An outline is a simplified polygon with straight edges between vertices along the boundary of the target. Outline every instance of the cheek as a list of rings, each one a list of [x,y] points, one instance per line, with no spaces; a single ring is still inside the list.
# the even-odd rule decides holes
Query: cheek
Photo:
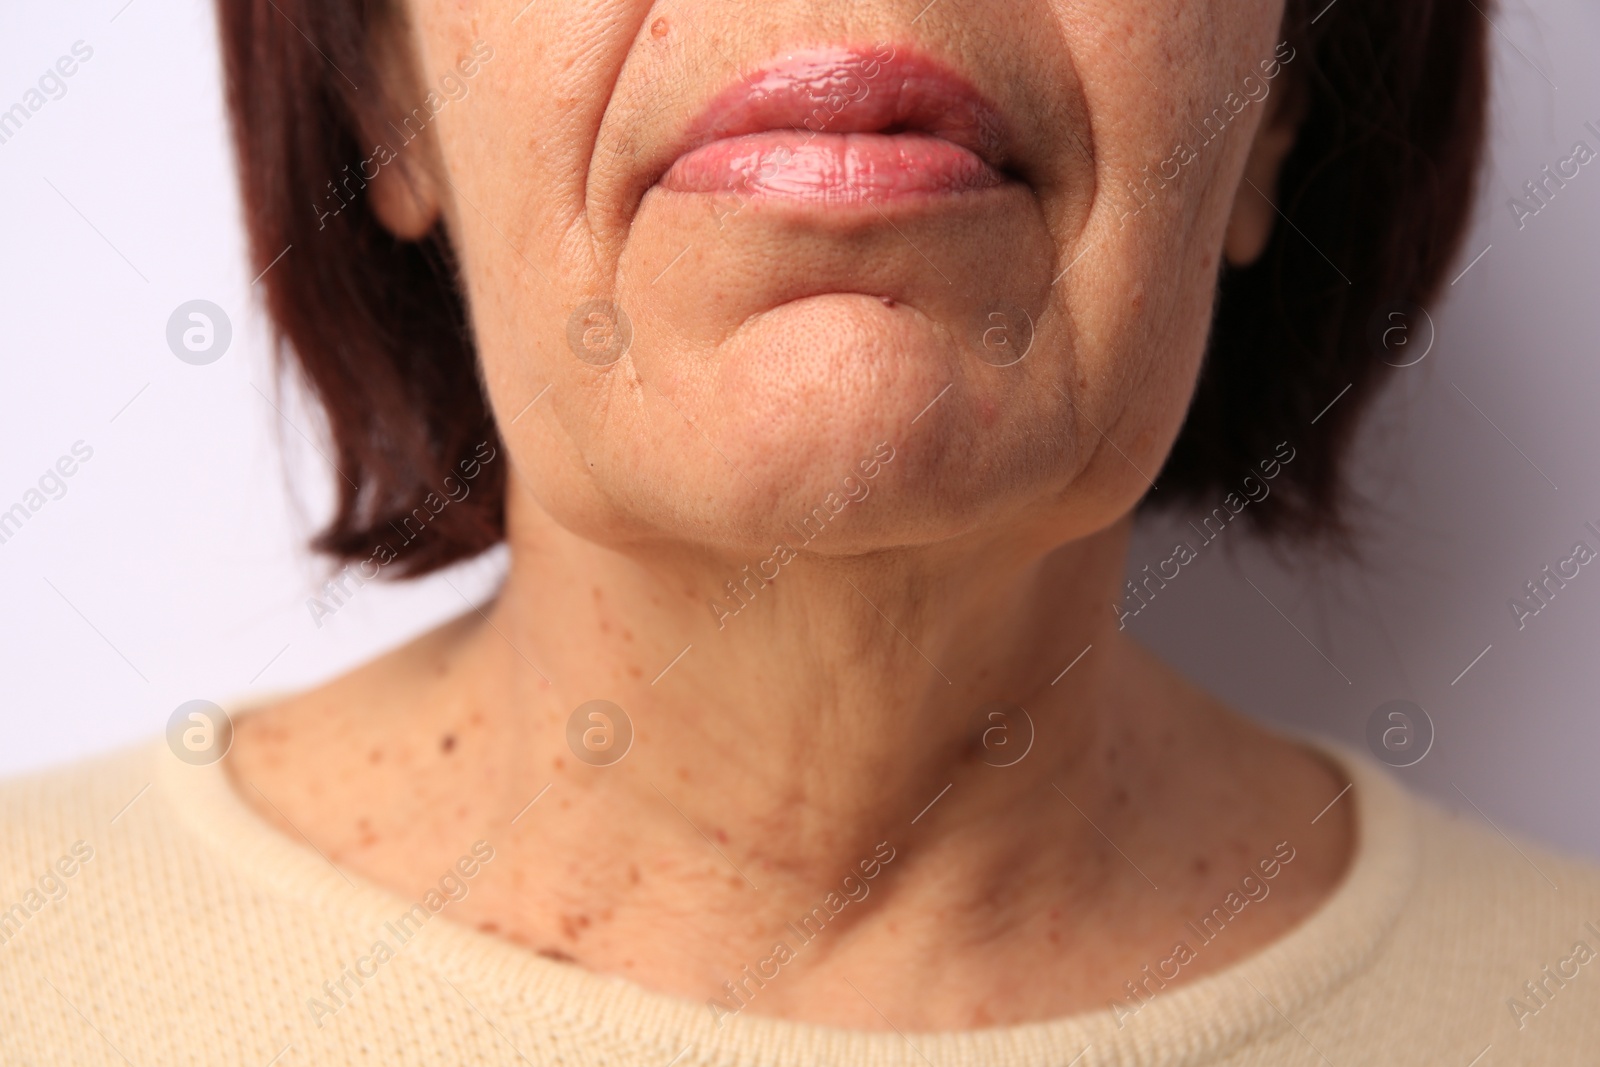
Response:
[[[1216,258],[1209,245],[1187,250],[1182,226],[1135,231],[1130,227],[1085,255],[1082,265],[1093,265],[1060,296],[1080,331],[1073,378],[1069,388],[1079,421],[1076,431],[1080,447],[1094,452],[1093,468],[1087,474],[1129,507],[1151,486],[1184,420],[1204,353],[1212,307]]]
[[[1168,19],[1138,19],[1110,5],[1088,4],[1078,36],[1086,42],[1078,67],[1093,128],[1093,172],[1040,188],[1037,226],[1001,250],[987,248],[983,230],[969,239],[910,229],[923,248],[959,245],[985,253],[982,279],[1028,278],[998,287],[992,304],[1016,290],[1038,323],[1037,349],[1015,367],[991,368],[950,347],[967,341],[942,284],[893,309],[862,296],[803,297],[820,272],[850,273],[864,260],[888,264],[892,278],[915,277],[926,258],[897,233],[851,248],[820,239],[814,251],[751,208],[738,218],[739,233],[763,235],[744,249],[726,240],[632,242],[604,182],[589,182],[589,166],[615,74],[633,42],[627,18],[587,27],[572,5],[535,5],[500,39],[466,99],[448,106],[436,126],[457,189],[449,221],[467,288],[489,391],[521,485],[562,521],[602,539],[643,530],[717,526],[728,539],[770,548],[772,504],[803,515],[884,439],[901,451],[850,522],[860,537],[897,536],[893,523],[909,523],[931,537],[987,504],[1047,497],[1106,522],[1145,492],[1181,424],[1204,348],[1227,209],[1255,117],[1250,109],[1129,218],[1127,184],[1169,159],[1189,122],[1220,104],[1234,80],[1215,57],[1235,54],[1244,73],[1258,57],[1188,8]],[[569,343],[574,308],[602,295],[618,296],[632,330],[626,353],[605,368],[586,361]],[[490,33],[443,4],[421,23],[432,70]],[[758,277],[775,286],[797,270],[779,314],[731,288],[729,279]],[[1083,148],[1063,141],[1058,156],[1078,160]],[[1158,93],[1140,72],[1162,72]]]
[[[1099,46],[1085,53],[1085,94],[1096,121],[1096,189],[1093,208],[1071,254],[1082,257],[1057,286],[1060,305],[1073,320],[1079,337],[1076,404],[1127,456],[1105,448],[1098,462],[1138,468],[1152,478],[1181,426],[1204,353],[1212,313],[1220,253],[1233,198],[1262,108],[1253,104],[1229,118],[1219,134],[1208,139],[1203,121],[1273,49],[1278,15],[1262,4],[1214,19],[1203,12],[1188,12],[1116,33],[1117,18],[1107,11],[1096,12]],[[1141,72],[1164,72],[1154,86]]]

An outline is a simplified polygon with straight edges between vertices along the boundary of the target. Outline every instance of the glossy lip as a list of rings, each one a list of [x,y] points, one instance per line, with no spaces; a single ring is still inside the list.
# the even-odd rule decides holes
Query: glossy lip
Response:
[[[999,112],[966,79],[936,61],[905,48],[881,44],[874,47],[822,47],[791,52],[717,94],[689,126],[670,166],[656,180],[665,189],[684,192],[744,192],[792,199],[843,202],[887,199],[902,195],[959,193],[1006,183],[1005,125]]]

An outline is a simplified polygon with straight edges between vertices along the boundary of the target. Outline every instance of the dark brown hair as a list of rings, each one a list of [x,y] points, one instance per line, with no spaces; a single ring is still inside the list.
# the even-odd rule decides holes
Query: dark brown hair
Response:
[[[1286,440],[1295,451],[1267,496],[1248,509],[1248,520],[1265,531],[1301,536],[1340,535],[1346,490],[1341,463],[1364,408],[1390,371],[1371,341],[1373,319],[1400,300],[1424,306],[1439,288],[1469,220],[1483,143],[1487,90],[1487,16],[1464,0],[1289,0],[1285,37],[1296,50],[1291,76],[1305,115],[1273,198],[1283,217],[1261,258],[1244,269],[1222,269],[1210,344],[1188,415],[1147,505],[1216,504]],[[340,478],[337,510],[315,545],[342,560],[365,559],[408,518],[428,526],[400,555],[391,573],[418,575],[479,553],[503,538],[505,462],[485,464],[468,497],[435,512],[418,510],[483,442],[500,445],[479,377],[474,345],[448,239],[441,226],[419,242],[397,240],[382,227],[361,192],[365,167],[394,115],[375,65],[374,34],[386,31],[395,12],[379,0],[218,0],[228,89],[250,244],[282,353],[292,358],[327,413]]]

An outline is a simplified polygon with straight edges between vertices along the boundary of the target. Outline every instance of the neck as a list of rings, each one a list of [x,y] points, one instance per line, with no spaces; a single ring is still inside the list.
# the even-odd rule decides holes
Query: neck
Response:
[[[479,640],[499,668],[485,673],[485,697],[492,705],[534,707],[563,720],[585,702],[602,698],[620,707],[634,730],[633,748],[615,766],[591,767],[563,752],[563,731],[540,729],[538,747],[563,764],[558,781],[616,802],[662,806],[661,793],[697,828],[720,835],[754,867],[778,866],[819,878],[853,865],[852,854],[892,829],[982,818],[1051,783],[1083,785],[1085,754],[1111,741],[1107,715],[1127,721],[1126,649],[1111,610],[1128,532],[1122,525],[1052,551],[1024,555],[1010,545],[978,544],[846,558],[806,555],[767,567],[712,553],[615,552],[575,536],[539,513],[517,521],[512,570]],[[959,801],[916,818],[948,785]]]
[[[513,495],[511,570],[496,602],[239,733],[233,770],[337,861],[400,888],[425,887],[474,836],[495,846],[494,864],[451,913],[545,953],[699,1000],[784,944],[805,954],[761,992],[756,1012],[878,1028],[874,1009],[838,1000],[842,979],[880,981],[891,1018],[925,1028],[955,1012],[975,1026],[1102,1004],[1138,968],[1219,898],[1246,865],[1287,836],[1317,859],[1296,866],[1300,897],[1278,888],[1272,918],[1205,956],[1207,970],[1282,930],[1311,908],[1342,870],[1344,829],[1333,817],[1305,826],[1340,788],[1316,759],[1235,719],[1119,634],[1113,610],[1128,532],[1124,523],[1065,544],[963,543],[851,556],[800,555],[750,582],[737,613],[707,605],[748,560],[676,547],[601,548]],[[321,760],[345,796],[303,787]],[[575,711],[598,699],[616,707],[569,730]],[[602,743],[607,729],[615,746],[630,725],[634,737],[620,760]],[[943,984],[935,994],[909,980],[931,967]]]

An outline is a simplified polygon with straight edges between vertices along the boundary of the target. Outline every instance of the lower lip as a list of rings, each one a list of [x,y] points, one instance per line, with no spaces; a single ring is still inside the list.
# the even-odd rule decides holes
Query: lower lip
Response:
[[[661,179],[661,186],[670,191],[694,193],[738,193],[760,198],[831,204],[865,203],[973,192],[1003,184],[1006,178],[974,153],[945,139],[924,133],[817,133],[787,128],[715,140],[679,158]]]

